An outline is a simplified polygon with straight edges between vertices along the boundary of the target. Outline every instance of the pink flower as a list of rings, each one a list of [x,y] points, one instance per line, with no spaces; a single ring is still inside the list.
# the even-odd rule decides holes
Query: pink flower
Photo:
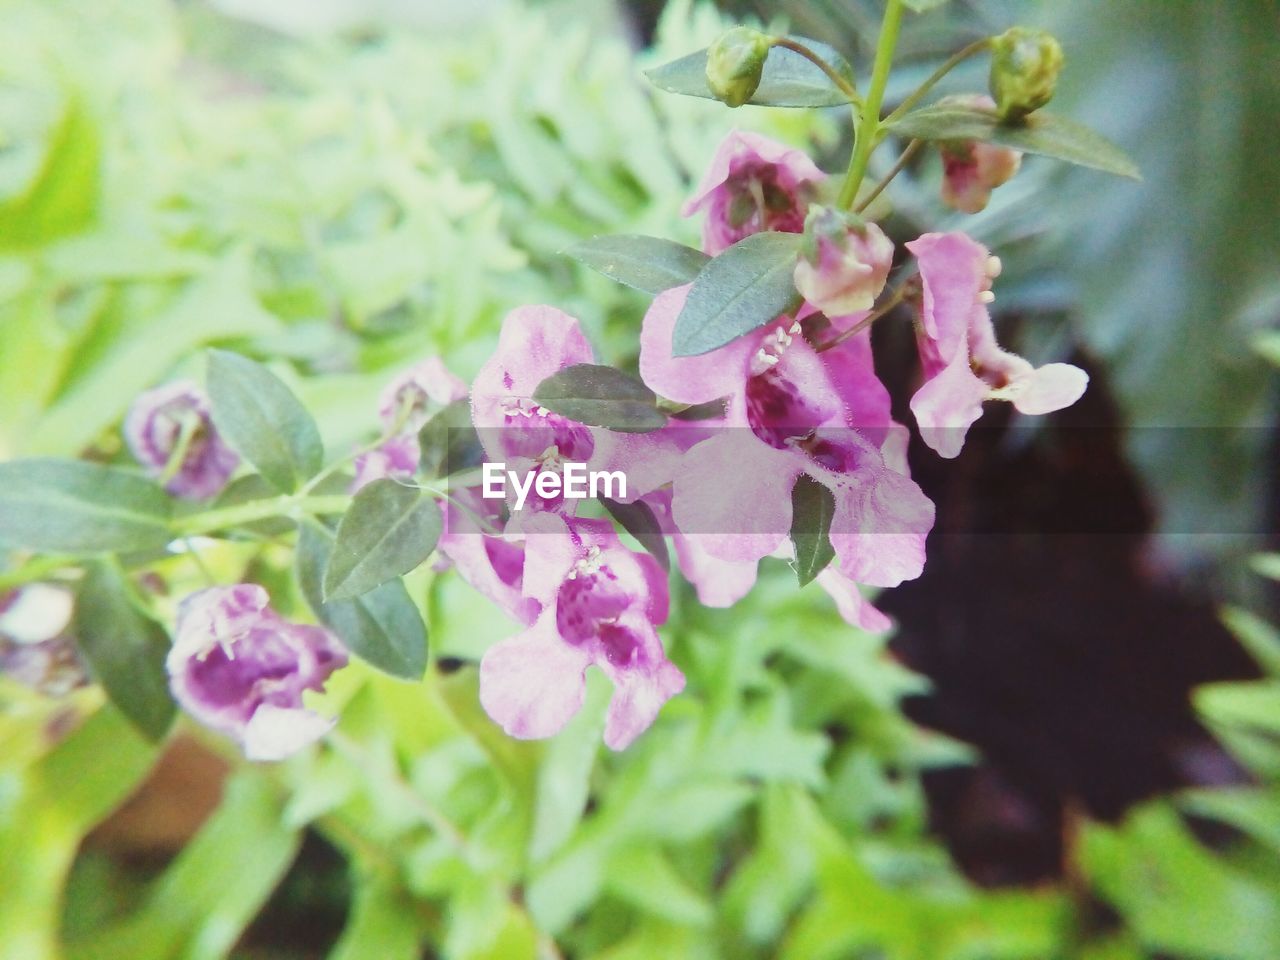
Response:
[[[753,133],[733,131],[721,143],[694,196],[685,205],[682,212],[685,217],[701,211],[706,213],[703,228],[703,249],[713,256],[747,236],[764,231],[802,232],[809,203],[825,176],[804,153]]]
[[[356,476],[350,490],[354,493],[373,480],[388,477],[402,479],[412,477],[417,469],[421,453],[417,434],[428,419],[440,409],[467,396],[467,385],[448,369],[438,357],[431,356],[403,372],[389,383],[380,396],[379,413],[384,432],[392,434],[387,441],[377,448],[356,458],[355,464]]]
[[[940,195],[944,203],[957,210],[971,214],[979,212],[987,206],[993,189],[1011,180],[1020,168],[1022,154],[1018,151],[993,144],[973,141],[949,141],[939,145],[945,170]],[[967,95],[944,98],[940,103],[995,111],[995,102],[986,95]]]
[[[820,355],[805,341],[800,324],[787,316],[700,357],[673,357],[670,336],[689,287],[681,287],[657,296],[642,327],[640,367],[643,378],[657,393],[683,403],[700,403],[718,397],[728,398],[725,428],[691,448],[683,457],[673,485],[672,515],[682,534],[698,537],[701,550],[720,560],[751,563],[776,551],[787,538],[792,520],[791,490],[800,474],[809,475],[832,491],[837,504],[830,537],[846,577],[885,587],[919,575],[923,562],[923,541],[933,522],[933,506],[902,470],[900,428],[890,419],[888,396],[874,372],[866,332]]]
[[[926,443],[945,458],[959,455],[968,429],[981,415],[983,402],[989,399],[1009,400],[1024,415],[1044,414],[1070,406],[1084,393],[1089,376],[1071,364],[1053,363],[1037,368],[1021,357],[1004,350],[997,344],[987,305],[992,299],[991,282],[999,274],[999,260],[964,233],[929,233],[907,244],[919,263],[923,299],[916,338],[925,381],[909,403]]]
[[[478,486],[455,491],[444,505],[444,524],[437,548],[454,566],[463,579],[519,623],[532,624],[541,609],[540,601],[524,594],[525,542],[517,523],[507,530],[501,516],[501,501],[483,499]]]
[[[848,227],[836,216],[834,222],[810,221],[816,246],[814,259],[802,254],[797,261],[794,273],[795,288],[814,307],[833,317],[845,316],[870,309],[885,285],[893,261],[894,245],[876,224],[868,223],[860,227]]]
[[[534,391],[545,378],[571,365],[594,362],[593,352],[576,319],[550,306],[527,306],[513,310],[504,320],[496,351],[472,383],[472,417],[489,460],[507,463],[507,469],[518,472],[550,470],[558,473],[563,461],[589,462],[595,447],[594,430],[547,409],[533,400]],[[564,504],[560,499],[545,503],[531,493],[528,504],[556,510]]]
[[[529,515],[524,524],[527,538],[523,589],[541,604],[541,613],[526,631],[491,648],[482,659],[480,669],[480,699],[487,713],[511,735],[526,740],[555,735],[581,707],[585,694],[585,670],[593,664],[606,674],[616,689],[608,709],[604,739],[610,749],[622,750],[651,725],[662,705],[685,687],[685,677],[666,657],[654,627],[666,620],[668,597],[665,577],[653,558],[626,550],[608,522],[575,519],[544,512]]]
[[[212,422],[205,393],[192,381],[177,381],[142,393],[135,400],[125,419],[123,429],[125,440],[134,456],[151,475],[164,480],[165,489],[175,496],[190,499],[206,499],[220,492],[240,462],[238,455],[222,441]]]
[[[268,594],[260,585],[239,584],[232,587],[206,589],[186,597],[179,608],[175,640],[166,661],[172,691],[179,704],[202,723],[237,740],[250,760],[279,760],[317,740],[333,726],[333,721],[303,707],[304,690],[321,691],[330,673],[347,663],[347,655],[332,634],[321,627],[287,622],[268,606]]]

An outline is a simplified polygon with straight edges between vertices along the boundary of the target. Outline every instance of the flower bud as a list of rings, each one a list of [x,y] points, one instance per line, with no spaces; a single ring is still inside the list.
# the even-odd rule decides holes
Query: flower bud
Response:
[[[204,393],[191,381],[179,381],[145,392],[137,397],[125,420],[124,436],[134,456],[150,474],[162,479],[170,494],[189,499],[204,499],[215,495],[223,488],[240,461],[238,455],[224,443],[213,425]]]
[[[829,316],[844,316],[871,308],[886,282],[893,261],[894,245],[878,226],[827,208],[819,208],[810,213],[806,226],[806,244],[793,272],[796,288],[809,303]]]
[[[33,583],[0,595],[0,674],[45,696],[62,697],[89,682],[88,673],[67,630],[70,624],[74,601],[72,594],[63,587],[41,583]]]
[[[1042,30],[1014,27],[992,40],[992,59],[989,83],[1000,120],[1017,121],[1043,106],[1052,98],[1064,58],[1061,47],[1054,37]]]
[[[979,212],[987,206],[993,189],[1009,181],[1020,168],[1021,152],[994,144],[963,140],[941,142],[939,146],[944,166],[944,174],[941,191],[942,201],[954,209],[971,214]],[[995,103],[986,95],[964,95],[945,98],[939,103],[988,110],[994,109]]]
[[[771,37],[751,28],[740,26],[727,31],[708,48],[706,74],[708,85],[715,96],[730,107],[738,107],[748,102],[757,90],[771,45]]]

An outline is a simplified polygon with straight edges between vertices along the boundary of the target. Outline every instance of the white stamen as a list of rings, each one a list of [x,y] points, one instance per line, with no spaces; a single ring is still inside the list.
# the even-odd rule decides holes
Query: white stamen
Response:
[[[982,303],[986,303],[988,304],[994,302],[995,296],[993,292],[989,290],[984,290],[979,295],[979,299]]]

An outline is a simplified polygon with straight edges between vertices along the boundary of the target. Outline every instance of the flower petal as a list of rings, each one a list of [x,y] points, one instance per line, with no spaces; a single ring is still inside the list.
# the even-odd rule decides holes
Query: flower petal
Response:
[[[487,651],[480,663],[480,700],[487,714],[511,736],[521,739],[536,739],[551,736],[560,730],[581,707],[585,694],[585,671],[590,662],[588,655],[563,642],[555,632],[554,612],[547,610],[534,626],[514,638],[498,643]]]

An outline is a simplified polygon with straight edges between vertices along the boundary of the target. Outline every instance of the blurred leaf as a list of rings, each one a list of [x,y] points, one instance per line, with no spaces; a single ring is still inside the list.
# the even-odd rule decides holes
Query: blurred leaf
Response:
[[[208,387],[214,424],[230,444],[270,482],[283,492],[291,492],[321,469],[324,450],[316,424],[288,387],[262,365],[241,355],[220,350],[209,350],[208,355]]]
[[[218,960],[227,956],[293,861],[299,842],[298,834],[282,825],[279,804],[272,785],[255,773],[244,772],[228,781],[220,806],[152,887],[141,910],[111,928],[68,946],[69,960],[136,960],[142,956],[156,960]]]
[[[0,463],[0,542],[41,552],[79,554],[109,551],[142,550],[160,548],[172,538],[167,526],[172,502],[158,486],[138,474],[107,466],[81,461],[41,458]]]
[[[700,926],[709,924],[714,916],[708,901],[678,874],[665,854],[651,844],[625,848],[611,857],[606,875],[606,887],[613,894],[641,910],[675,924]]]
[[[845,95],[819,67],[801,55],[785,48],[773,47],[769,52],[757,90],[747,102],[754,105],[781,107],[823,107],[847,105],[849,101]],[[703,49],[659,67],[645,71],[645,75],[652,84],[667,92],[708,99],[717,99],[706,84],[707,50]],[[846,60],[835,50],[827,45],[801,36],[794,39],[806,45],[847,79],[852,80],[853,72]]]
[[[1270,579],[1280,580],[1280,554],[1276,553],[1258,555],[1252,558],[1251,565],[1255,572]]]
[[[421,934],[415,915],[414,905],[398,890],[377,877],[363,877],[357,885],[351,912],[338,943],[328,955],[328,960],[418,960],[422,955]]]
[[[162,739],[172,723],[176,706],[169,692],[165,661],[170,646],[168,636],[159,624],[140,613],[131,602],[128,592],[131,588],[114,567],[106,562],[88,565],[77,594],[75,612],[75,639],[95,678],[101,683],[116,706],[145,736],[154,741]]]
[[[101,152],[99,131],[82,98],[72,93],[67,99],[60,118],[49,138],[42,163],[34,178],[22,193],[0,200],[0,251],[21,250],[39,246],[84,229],[95,220],[99,203]]]
[[[568,249],[568,255],[606,276],[639,291],[656,295],[668,289],[692,282],[710,258],[700,251],[665,239],[640,235],[612,235],[595,237]]]
[[[895,122],[889,129],[903,137],[934,141],[941,140],[968,140],[994,143],[1028,153],[1038,154],[1133,179],[1142,179],[1137,166],[1123,151],[1100,134],[1074,121],[1038,110],[1019,124],[1001,123],[993,112],[981,109],[949,105],[933,105],[910,112]]]
[[[1253,343],[1254,349],[1267,360],[1271,363],[1280,366],[1280,331],[1268,331],[1255,336]]]
[[[346,648],[373,666],[393,676],[411,680],[421,680],[427,664],[427,635],[420,614],[400,579],[392,580],[353,600],[322,601],[322,577],[330,558],[334,537],[327,529],[314,522],[304,522],[299,529],[296,560],[298,581],[304,596],[316,616],[336,633]]]
[[[666,417],[657,409],[655,393],[638,379],[612,367],[581,363],[572,365],[547,377],[534,390],[533,399],[543,406],[572,420],[621,432],[640,433],[661,429],[666,423]]]
[[[938,7],[949,1],[947,0],[903,0],[905,6],[909,9],[915,12],[920,13],[928,11]]]
[[[339,524],[322,585],[325,602],[352,599],[415,569],[424,562],[434,549],[441,533],[442,521],[440,510],[435,501],[420,490],[389,478],[380,478],[360,488]]]
[[[485,460],[484,450],[472,421],[469,399],[460,399],[446,406],[430,417],[419,432],[420,469],[427,477],[442,477],[480,466]]]
[[[800,301],[792,277],[802,236],[797,234],[765,232],[752,235],[736,243],[707,264],[695,280],[676,323],[673,335],[674,356],[691,356],[707,353],[790,312]]]
[[[834,512],[834,497],[826,487],[803,473],[797,480],[791,492],[793,515],[790,536],[795,554],[794,566],[801,588],[811,582],[835,557],[829,534]]]
[[[670,571],[670,560],[665,536],[658,520],[649,505],[639,500],[626,503],[603,497],[599,500],[613,518],[640,543],[642,547],[656,559],[664,571]]]

